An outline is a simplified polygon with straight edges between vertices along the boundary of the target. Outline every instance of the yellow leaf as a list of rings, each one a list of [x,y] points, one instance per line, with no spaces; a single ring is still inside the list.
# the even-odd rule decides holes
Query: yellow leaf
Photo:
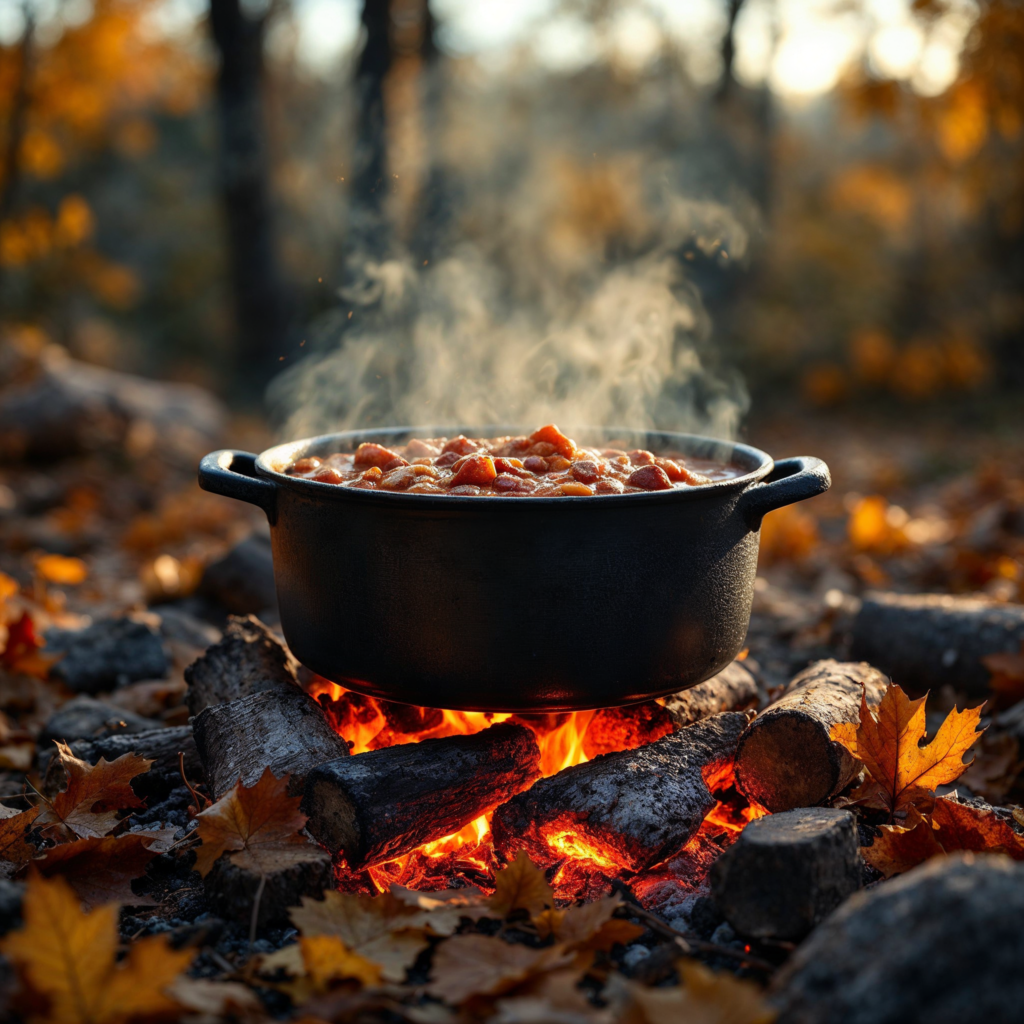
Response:
[[[572,955],[559,945],[536,950],[520,944],[510,944],[499,938],[477,935],[457,935],[442,943],[434,954],[431,982],[427,991],[452,1005],[458,1005],[475,996],[496,995],[509,990],[530,977],[566,966],[572,961]]]
[[[116,964],[118,906],[111,903],[84,914],[72,889],[60,876],[49,880],[31,875],[23,903],[24,926],[0,941],[0,950],[20,968],[22,978],[34,992],[50,1001],[50,1013],[30,1020],[64,1024],[117,1024],[132,1017],[165,1013],[175,1009],[176,1004],[164,991],[192,960],[192,951],[171,951],[164,937],[150,937],[134,943],[123,965]]]
[[[330,982],[338,979],[349,978],[368,986],[379,984],[381,977],[381,967],[352,951],[335,935],[300,936],[299,944],[308,977],[318,990],[325,990]]]
[[[350,950],[379,966],[383,977],[389,981],[400,982],[404,979],[405,971],[428,944],[424,934],[424,914],[388,893],[373,897],[327,890],[322,901],[303,897],[300,906],[289,911],[292,922],[304,936],[331,935],[341,940]]]
[[[848,727],[834,727],[831,738],[847,747],[864,765],[872,779],[882,806],[891,813],[906,807],[941,785],[954,781],[968,768],[962,757],[984,731],[978,728],[982,706],[960,712],[954,707],[929,743],[920,745],[925,736],[925,697],[910,701],[899,686],[890,683],[879,705],[876,717],[867,705],[866,695],[862,694],[859,724],[854,732]]]
[[[68,745],[57,740],[57,756],[67,776],[67,788],[42,804],[37,822],[47,837],[63,841],[76,838],[103,837],[117,825],[120,811],[143,807],[144,803],[135,793],[130,784],[133,778],[149,770],[154,762],[132,753],[125,754],[111,762],[101,759],[95,766],[74,757]]]
[[[528,911],[532,917],[538,915],[548,908],[554,907],[554,894],[543,873],[529,858],[525,851],[520,850],[515,861],[495,875],[495,891],[490,900],[490,907],[497,914],[504,917],[514,910],[521,909]]]
[[[233,863],[257,874],[265,874],[292,865],[319,860],[327,856],[326,852],[311,842],[301,831],[308,819],[299,809],[301,796],[291,797],[287,795],[288,776],[278,780],[268,767],[254,786],[247,788],[240,783],[218,801],[197,816],[199,837],[203,841],[197,856],[196,869],[204,877],[223,853],[229,852]]]
[[[47,581],[54,584],[71,586],[81,584],[88,576],[88,568],[85,562],[78,558],[61,556],[57,554],[46,554],[39,558],[36,564],[36,571]]]

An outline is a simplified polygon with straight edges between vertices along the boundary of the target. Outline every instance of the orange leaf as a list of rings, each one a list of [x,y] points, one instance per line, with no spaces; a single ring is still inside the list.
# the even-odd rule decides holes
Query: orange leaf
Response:
[[[30,1017],[31,1021],[67,1024],[118,1024],[133,1017],[164,1015],[176,1009],[176,1003],[163,992],[191,961],[192,951],[171,951],[164,937],[145,938],[133,944],[124,963],[117,964],[118,930],[118,906],[112,903],[84,914],[72,888],[60,876],[47,880],[33,874],[29,880],[23,906],[24,926],[0,941],[0,951],[18,966],[26,987],[50,1001],[47,1015]]]
[[[835,727],[831,737],[845,746],[861,761],[872,778],[881,806],[891,813],[909,806],[927,793],[958,778],[968,768],[962,757],[983,732],[978,727],[982,706],[960,712],[954,707],[929,743],[920,745],[925,736],[925,697],[910,701],[899,686],[890,683],[879,705],[876,718],[867,705],[866,695],[862,694],[859,726],[855,729]]]
[[[125,754],[111,762],[101,759],[95,766],[74,757],[68,745],[56,740],[57,755],[68,779],[67,788],[52,800],[44,800],[37,823],[42,826],[47,837],[65,841],[78,837],[100,837],[108,833],[118,824],[120,811],[146,806],[129,785],[132,779],[148,770],[154,762],[132,753]]]
[[[58,554],[45,554],[36,561],[36,569],[46,581],[60,585],[79,585],[88,577],[88,566],[79,558],[62,556]]]
[[[258,874],[264,874],[296,864],[325,859],[326,852],[311,842],[301,831],[308,819],[299,809],[301,796],[291,797],[287,795],[288,776],[278,780],[268,767],[254,786],[246,789],[240,782],[231,791],[197,816],[199,837],[203,841],[197,856],[196,868],[204,877],[223,853],[228,852],[234,864]]]
[[[27,835],[29,828],[34,822],[39,812],[39,808],[32,808],[23,812],[15,812],[0,817],[0,860],[16,864],[24,864],[33,858],[38,851],[34,846],[27,842]],[[12,810],[0,805],[0,811],[6,812]]]
[[[881,835],[875,838],[872,846],[860,849],[865,861],[888,878],[907,871],[928,859],[944,852],[930,823],[911,807],[906,826],[881,825]]]
[[[131,889],[130,881],[142,877],[147,866],[161,852],[150,847],[151,836],[139,833],[129,833],[118,837],[90,838],[80,839],[50,848],[34,865],[43,877],[62,876],[72,887],[81,902],[88,908],[114,901],[130,905],[152,905],[156,902],[149,897],[136,895]]]
[[[530,859],[524,850],[520,850],[515,861],[495,875],[495,891],[489,902],[490,908],[502,917],[517,909],[527,910],[533,917],[548,908],[554,907],[554,894],[543,873]]]

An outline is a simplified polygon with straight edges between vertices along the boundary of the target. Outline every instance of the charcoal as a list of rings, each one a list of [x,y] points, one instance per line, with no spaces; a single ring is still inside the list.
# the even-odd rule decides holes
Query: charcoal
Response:
[[[738,934],[753,938],[795,940],[803,937],[860,886],[863,864],[859,851],[854,817],[849,811],[826,808],[802,808],[768,816],[749,823],[736,842],[719,857],[711,871],[712,893],[721,913]]]
[[[160,637],[156,630],[146,622],[129,617],[102,619],[81,630],[50,629],[45,633],[46,647],[44,653],[61,655],[61,659],[51,668],[51,674],[76,692],[93,694],[143,679],[161,679],[168,675],[170,664]]]
[[[38,745],[50,748],[54,739],[69,742],[80,739],[94,739],[114,733],[138,733],[160,727],[160,723],[86,695],[80,695],[66,703],[51,714],[38,738]]]
[[[277,618],[277,600],[271,548],[269,538],[259,533],[254,533],[237,544],[224,556],[206,567],[200,585],[200,592],[218,603],[232,614],[242,615],[263,613],[265,617]]]
[[[900,877],[851,896],[811,934],[773,980],[769,996],[779,1012],[777,1024],[968,1024],[1012,1024],[1020,1020],[1024,996],[1024,929],[1024,866],[1002,856],[962,854],[934,859]]]
[[[1003,652],[1018,653],[1024,644],[1024,605],[1002,603],[986,598],[923,594],[870,593],[866,596],[853,625],[852,656],[867,660],[890,675],[903,687],[915,693],[947,685],[980,699],[988,698],[990,674],[982,660],[987,655]]]

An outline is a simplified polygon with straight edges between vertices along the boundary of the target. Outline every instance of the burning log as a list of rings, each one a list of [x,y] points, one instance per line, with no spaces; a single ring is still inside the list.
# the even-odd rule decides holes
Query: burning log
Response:
[[[321,707],[295,684],[254,693],[228,703],[207,706],[193,721],[192,729],[211,793],[216,800],[241,780],[245,786],[254,786],[268,766],[278,778],[290,775],[289,792],[293,795],[301,791],[307,775],[315,766],[340,758],[347,758],[348,745],[329,725]]]
[[[618,708],[603,709],[596,712],[590,722],[584,740],[584,753],[591,759],[601,754],[635,748],[715,714],[744,709],[757,705],[759,695],[755,679],[741,663],[733,662],[714,677],[690,689],[666,698],[664,702],[650,701]]]
[[[735,770],[737,786],[745,796],[773,812],[818,805],[846,787],[858,772],[858,764],[846,748],[830,739],[831,727],[841,722],[858,722],[862,690],[873,708],[880,701],[888,680],[882,673],[868,664],[821,660],[791,680],[782,696],[758,715],[739,740]]]
[[[999,603],[988,599],[934,595],[906,595],[874,592],[866,597],[853,625],[852,656],[869,661],[891,675],[901,686],[922,691],[948,684],[975,697],[987,697],[990,673],[981,660],[986,656],[1002,652],[1018,653],[1024,643],[1024,606]]]
[[[1024,909],[1024,867],[1004,857],[956,855],[935,859],[885,884],[854,895],[815,929],[773,979],[770,999],[779,1012],[778,1024],[902,1024],[909,1021],[1018,1021],[1024,996],[1024,973],[1020,969],[1024,943],[1020,922]]]
[[[586,858],[611,869],[642,870],[679,852],[694,835],[715,802],[709,788],[730,773],[737,741],[747,722],[744,714],[733,713],[714,716],[636,750],[608,754],[563,770],[497,808],[492,823],[495,846],[508,859],[524,848],[537,863],[549,866],[568,856]]]
[[[207,649],[205,654],[184,670],[185,678],[189,685],[187,702],[190,714],[195,716],[211,705],[223,704],[258,692],[297,688],[297,663],[286,648],[263,623],[253,616],[241,617],[231,616],[222,639]]]
[[[863,868],[854,817],[849,811],[826,808],[802,808],[758,819],[748,824],[734,845],[722,854],[711,869],[712,892],[721,913],[736,931],[749,937],[790,940],[799,940],[860,886]]]
[[[359,868],[388,861],[427,843],[459,831],[465,825],[527,787],[540,776],[540,754],[533,731],[523,726],[504,722],[472,735],[462,735],[384,748],[322,764],[308,775],[302,809],[309,817],[307,830],[333,853],[343,853],[350,868]]]

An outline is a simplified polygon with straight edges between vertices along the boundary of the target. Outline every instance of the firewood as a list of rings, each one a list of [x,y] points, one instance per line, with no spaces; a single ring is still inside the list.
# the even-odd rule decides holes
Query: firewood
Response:
[[[685,727],[707,717],[729,711],[740,711],[757,705],[759,697],[757,684],[753,676],[741,662],[734,661],[712,678],[689,689],[666,698],[664,705],[669,714],[676,729]]]
[[[255,692],[228,703],[209,705],[193,720],[192,729],[211,795],[216,799],[232,788],[240,779],[247,786],[254,786],[268,766],[278,778],[290,775],[289,793],[301,793],[307,774],[317,765],[340,758],[347,759],[348,747],[344,739],[331,728],[320,706],[295,684],[276,689]]]
[[[898,878],[852,896],[815,929],[773,979],[769,997],[779,1012],[776,1024],[905,1024],[909,1022],[1009,1022],[1019,1020],[1024,998],[1024,933],[1019,926],[1024,912],[1024,866],[1001,856],[958,855],[936,858]]]
[[[738,662],[733,662],[712,678],[683,692],[669,696],[663,702],[649,701],[617,708],[601,709],[593,715],[584,738],[584,753],[591,759],[601,754],[637,747],[710,716],[728,711],[742,710],[756,705],[759,697],[757,683],[749,671]]]
[[[746,716],[735,712],[711,717],[638,749],[608,754],[559,772],[497,808],[491,825],[496,848],[509,859],[522,848],[537,862],[548,867],[568,855],[587,857],[636,872],[676,854],[692,838],[715,802],[709,787],[730,773],[737,741],[746,724]]]
[[[185,670],[185,678],[189,685],[186,701],[191,715],[195,716],[209,706],[226,703],[259,692],[297,687],[297,663],[288,650],[261,621],[251,615],[246,617],[231,617],[220,641],[207,649],[205,653]]]
[[[864,866],[859,853],[856,823],[850,811],[827,808],[802,808],[757,819],[746,826],[737,841],[718,858],[711,870],[712,894],[723,916],[737,932],[750,938],[799,940],[860,886]]]
[[[865,598],[853,624],[852,655],[875,664],[908,691],[922,691],[947,684],[974,697],[988,698],[989,672],[981,660],[987,655],[1003,652],[1017,653],[1024,644],[1024,605],[1005,604],[982,598],[956,597],[945,595],[906,595],[887,593],[871,593]]]
[[[846,748],[830,739],[831,727],[841,722],[858,722],[862,691],[866,694],[869,706],[877,706],[888,682],[883,674],[868,664],[823,660],[812,665],[789,683],[781,697],[757,716],[740,739],[736,755],[736,782],[743,794],[773,812],[818,805],[847,786],[858,772],[858,764]]]
[[[503,722],[474,735],[462,735],[388,747],[323,764],[308,775],[302,809],[309,817],[307,830],[333,853],[341,852],[352,869],[391,860],[422,844],[455,833],[472,820],[523,790],[540,776],[539,751],[533,731],[523,726]]]

